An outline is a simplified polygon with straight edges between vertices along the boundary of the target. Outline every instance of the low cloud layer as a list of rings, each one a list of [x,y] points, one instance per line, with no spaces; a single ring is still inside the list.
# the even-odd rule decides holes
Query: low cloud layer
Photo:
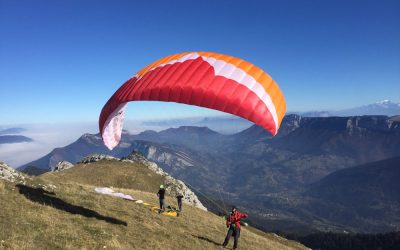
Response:
[[[79,139],[83,134],[88,133],[94,134],[99,133],[97,123],[73,123],[69,124],[45,124],[23,125],[17,125],[25,129],[20,134],[33,139],[32,142],[5,144],[0,144],[0,160],[15,168],[17,168],[25,164],[40,158],[51,152],[53,149],[66,146]],[[136,122],[127,121],[124,126],[124,129],[128,130],[131,134],[136,134],[149,129],[159,131],[167,127],[160,125],[147,125]]]
[[[51,152],[54,148],[63,147],[75,141],[84,133],[97,133],[97,123],[75,123],[73,124],[43,124],[25,125],[22,127],[26,130],[21,133],[23,135],[33,139],[33,142],[29,142],[9,144],[0,144],[0,160],[15,168],[29,162],[37,159]]]
[[[66,146],[80,138],[83,134],[88,133],[94,134],[99,133],[97,122],[86,122],[88,123],[50,124],[18,125],[14,126],[23,129],[19,134],[32,138],[34,142],[29,142],[9,144],[0,144],[0,160],[15,168],[40,158],[51,152],[53,149]],[[148,130],[160,131],[171,127],[188,126],[206,126],[220,133],[236,133],[252,125],[251,123],[243,119],[226,116],[220,117],[178,119],[150,121],[126,121],[123,128],[127,130],[132,134],[137,134],[143,131]],[[2,129],[8,129],[3,126]]]

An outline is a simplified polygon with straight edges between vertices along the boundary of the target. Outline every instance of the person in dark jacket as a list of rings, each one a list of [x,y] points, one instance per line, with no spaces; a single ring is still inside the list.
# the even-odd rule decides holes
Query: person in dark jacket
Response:
[[[182,200],[184,196],[183,197],[182,193],[178,193],[177,197],[176,195],[178,206],[179,211],[182,212]]]
[[[226,222],[226,226],[229,228],[225,239],[222,245],[225,248],[229,241],[231,236],[235,237],[234,238],[234,244],[233,249],[236,249],[238,245],[238,240],[240,236],[240,219],[248,217],[248,215],[244,213],[237,211],[236,207],[232,207],[232,210],[230,215]]]
[[[165,190],[163,185],[160,185],[160,188],[157,194],[158,198],[159,198],[160,210],[160,211],[164,211],[165,209]]]

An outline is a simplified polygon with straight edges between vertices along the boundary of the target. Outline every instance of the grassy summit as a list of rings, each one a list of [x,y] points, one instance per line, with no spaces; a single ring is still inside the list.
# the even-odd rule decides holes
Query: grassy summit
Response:
[[[94,188],[98,186],[112,186],[115,191],[121,192],[150,203],[157,204],[157,198],[155,194],[158,186],[162,181],[162,177],[137,164],[114,161],[101,161],[96,163],[84,164],[79,164],[75,167],[58,173],[50,173],[30,179],[24,184],[17,184],[0,179],[0,248],[23,249],[158,249],[222,249],[220,245],[225,237],[226,229],[223,219],[209,212],[184,204],[184,210],[179,217],[169,217],[160,215],[151,211],[149,207],[134,202],[95,193]],[[243,228],[239,244],[240,249],[307,249],[298,243],[281,238],[273,234],[267,234],[252,228]],[[174,198],[167,197],[167,204],[176,205]]]

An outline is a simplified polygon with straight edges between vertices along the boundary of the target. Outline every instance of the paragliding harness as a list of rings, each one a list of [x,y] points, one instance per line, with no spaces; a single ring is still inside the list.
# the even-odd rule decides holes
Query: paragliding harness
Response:
[[[178,211],[175,207],[167,206],[166,209],[162,210],[155,206],[154,205],[151,209],[152,211],[162,215],[174,217],[178,217],[179,215],[179,209]]]

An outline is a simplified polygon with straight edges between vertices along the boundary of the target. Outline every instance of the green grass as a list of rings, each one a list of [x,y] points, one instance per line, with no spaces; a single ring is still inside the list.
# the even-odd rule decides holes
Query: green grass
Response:
[[[0,180],[0,200],[1,204],[0,223],[0,248],[11,249],[153,249],[222,249],[219,245],[224,239],[226,232],[225,224],[223,219],[211,213],[184,204],[184,212],[178,217],[171,217],[163,216],[153,212],[149,207],[134,202],[95,193],[93,189],[97,186],[114,186],[116,190],[156,205],[158,201],[155,194],[159,181],[159,176],[149,176],[145,169],[140,175],[137,171],[136,176],[147,176],[156,183],[149,182],[144,186],[134,189],[130,186],[139,183],[137,179],[134,183],[123,176],[136,167],[127,170],[125,164],[116,162],[112,163],[104,161],[67,170],[59,173],[51,173],[35,178],[24,186],[16,186],[15,184]],[[284,239],[272,234],[267,234],[251,228],[243,228],[239,245],[240,249],[306,249],[298,243]],[[175,200],[167,196],[167,203],[175,205]],[[43,189],[39,189],[39,184],[44,185]],[[111,180],[120,180],[117,184]],[[88,167],[97,169],[84,169]],[[50,184],[55,185],[52,189]]]

